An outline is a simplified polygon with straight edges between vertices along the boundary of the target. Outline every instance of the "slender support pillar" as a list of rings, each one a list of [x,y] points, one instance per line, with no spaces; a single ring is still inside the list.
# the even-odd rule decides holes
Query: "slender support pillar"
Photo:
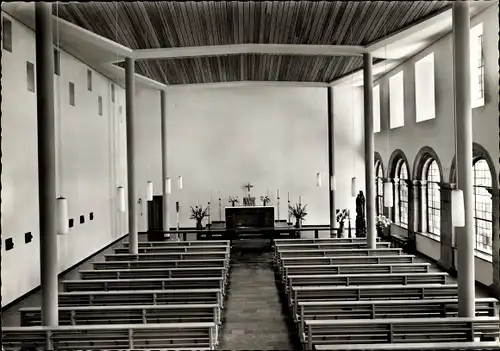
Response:
[[[458,260],[457,264],[458,278],[458,316],[463,317],[473,317],[475,313],[475,270],[474,247],[474,226],[473,217],[474,205],[473,188],[472,147],[473,143],[472,132],[471,93],[470,70],[470,6],[468,1],[454,1],[452,11],[453,29],[454,73],[454,79],[456,131],[455,140],[457,140],[457,187],[463,191],[465,207],[465,226],[457,228],[457,250]]]
[[[332,182],[335,175],[335,152],[334,129],[334,108],[333,104],[334,94],[334,87],[327,87],[328,119],[328,134],[329,174],[329,199],[330,221],[330,228],[334,230],[336,223],[335,190],[334,185]]]
[[[367,231],[366,231],[368,247],[371,248],[376,248],[376,230],[375,221],[376,217],[375,188],[374,152],[373,117],[373,88],[372,65],[372,58],[371,54],[363,54],[364,102],[364,131],[365,153],[365,180],[366,202],[366,221]]]
[[[54,66],[53,43],[52,6],[49,2],[38,2],[35,6],[36,67],[37,115],[39,203],[41,289],[42,295],[42,326],[58,326],[58,285],[56,209],[56,180],[55,135],[54,90]]]
[[[127,147],[127,172],[128,194],[128,213],[129,235],[129,248],[131,254],[138,254],[138,234],[137,209],[135,175],[135,156],[134,133],[134,110],[135,88],[135,76],[134,59],[126,57],[125,62],[125,75],[126,97],[126,125]]]
[[[167,104],[166,91],[162,90],[161,93],[161,139],[162,161],[162,178],[163,190],[162,194],[163,202],[163,207],[162,205],[163,213],[162,215],[163,219],[163,230],[166,231],[170,230],[169,223],[169,215],[168,206],[169,194],[167,194],[167,179],[168,175],[167,168],[167,123],[166,119],[167,115]]]

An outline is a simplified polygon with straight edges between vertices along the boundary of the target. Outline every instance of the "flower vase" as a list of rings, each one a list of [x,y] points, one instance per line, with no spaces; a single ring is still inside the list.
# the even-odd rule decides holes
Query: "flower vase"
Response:
[[[197,230],[202,230],[203,228],[202,222],[201,220],[197,220],[196,227]]]

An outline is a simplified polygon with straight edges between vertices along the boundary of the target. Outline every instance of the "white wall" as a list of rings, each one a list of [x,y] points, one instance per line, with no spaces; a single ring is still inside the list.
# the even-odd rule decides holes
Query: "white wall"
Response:
[[[124,90],[116,85],[116,103],[111,103],[111,82],[93,70],[93,91],[87,91],[87,66],[75,58],[61,51],[61,76],[54,75],[55,83],[57,170],[57,196],[65,196],[69,203],[69,218],[73,218],[75,223],[69,234],[58,236],[58,264],[60,273],[126,233],[126,216],[116,211],[116,187],[121,184],[126,185],[126,164],[125,153],[117,153],[119,143],[125,146],[125,124],[118,121],[125,116]],[[27,91],[26,78],[26,60],[36,64],[34,32],[10,17],[1,13],[12,21],[13,53],[2,50],[2,162],[3,166],[2,175],[2,307],[40,285],[39,262],[38,166],[37,151],[37,126],[36,93]],[[75,84],[75,106],[69,106],[69,80]],[[13,238],[15,248],[5,252],[5,242],[6,238]],[[103,97],[103,116],[98,116],[98,94]],[[27,231],[33,234],[33,242],[25,244],[24,235]],[[79,216],[85,214],[85,223],[80,225]],[[89,220],[89,212],[94,212],[94,221]],[[118,113],[119,105],[123,106],[121,118]]]
[[[218,221],[219,213],[217,199],[219,189],[222,194],[223,207],[228,205],[227,196],[237,196],[241,199],[245,193],[244,184],[250,182],[256,186],[251,190],[259,205],[261,196],[270,189],[275,203],[276,188],[281,190],[280,218],[285,219],[287,215],[287,192],[290,192],[292,203],[298,202],[298,196],[302,195],[302,202],[308,205],[309,214],[304,224],[325,224],[329,223],[328,208],[328,189],[327,90],[323,88],[277,87],[247,86],[228,88],[175,88],[167,90],[168,156],[169,175],[172,179],[173,192],[170,198],[171,209],[175,208],[175,200],[181,203],[181,226],[193,226],[194,222],[189,219],[189,205],[194,205],[197,198],[206,205],[210,191],[212,198],[212,218]],[[144,198],[146,180],[154,181],[155,194],[161,194],[160,103],[160,95],[158,91],[140,88],[137,93],[138,110],[135,136],[137,144],[137,181],[140,197]],[[354,209],[354,200],[350,196],[350,183],[353,157],[356,157],[359,185],[363,182],[363,155],[358,154],[363,148],[361,141],[364,130],[357,128],[353,135],[350,111],[351,97],[351,88],[339,90],[340,96],[335,98],[336,123],[337,183],[337,207],[346,206],[350,201]],[[316,187],[316,175],[319,171],[323,176],[323,188]],[[181,174],[184,180],[184,191],[177,190],[177,178]],[[147,215],[140,218],[140,230],[147,230]],[[354,127],[359,125],[360,111],[356,109]],[[175,217],[172,209],[170,218],[173,225]],[[352,153],[353,144],[357,149]]]
[[[443,170],[443,180],[449,183],[449,173],[455,152],[454,127],[453,74],[453,41],[452,34],[448,34],[421,52],[376,81],[373,86],[380,84],[381,104],[381,119],[382,131],[375,134],[375,150],[379,152],[382,157],[386,174],[390,155],[396,149],[401,149],[405,154],[409,162],[410,178],[413,169],[416,156],[419,150],[426,145],[432,147],[437,154],[442,164]],[[495,5],[471,19],[471,27],[483,21],[485,73],[485,105],[472,110],[473,128],[473,141],[480,144],[489,152],[495,166],[495,177],[500,170],[499,159],[500,153],[498,145],[498,61],[499,57],[498,48],[498,35],[499,27],[497,6]],[[436,118],[416,124],[414,63],[431,52],[435,54],[435,86]],[[402,70],[404,71],[405,119],[405,125],[399,128],[388,130],[389,120],[389,101],[388,78]],[[437,260],[440,256],[439,243],[422,236],[417,236],[417,250]],[[492,281],[492,263],[476,258],[476,279],[488,286]],[[391,231],[397,227],[393,225]]]

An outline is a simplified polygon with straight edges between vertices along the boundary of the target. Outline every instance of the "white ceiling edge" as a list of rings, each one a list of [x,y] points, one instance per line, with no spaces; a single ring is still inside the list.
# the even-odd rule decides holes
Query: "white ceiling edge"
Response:
[[[262,87],[289,87],[320,88],[324,88],[328,87],[328,84],[320,82],[311,82],[289,81],[255,81],[246,80],[242,81],[233,81],[227,82],[207,83],[183,84],[168,85],[166,90],[194,89],[203,89],[222,88],[245,87],[249,86]]]

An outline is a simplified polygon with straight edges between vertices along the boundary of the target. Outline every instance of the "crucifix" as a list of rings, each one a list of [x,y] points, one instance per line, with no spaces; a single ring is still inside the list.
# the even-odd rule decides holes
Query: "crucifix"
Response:
[[[243,187],[247,189],[247,191],[248,195],[246,196],[250,197],[250,189],[254,186],[249,182],[248,184]]]

